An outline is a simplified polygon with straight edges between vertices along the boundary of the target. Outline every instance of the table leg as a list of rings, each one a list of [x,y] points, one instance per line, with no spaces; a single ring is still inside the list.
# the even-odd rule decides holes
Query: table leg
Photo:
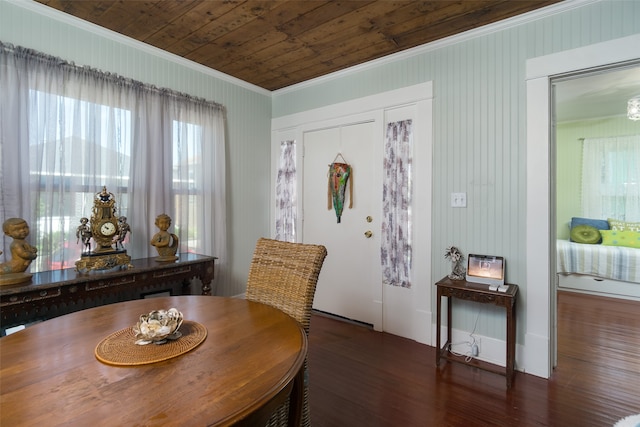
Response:
[[[210,282],[205,282],[203,281],[202,291],[202,295],[206,296],[210,296],[211,294],[211,289]]]
[[[516,324],[516,315],[515,304],[507,304],[507,344],[506,376],[507,388],[511,388],[514,373],[515,361]]]
[[[293,380],[293,387],[290,395],[289,408],[288,427],[297,427],[301,425],[302,417],[304,394],[304,383],[306,364],[306,360]]]
[[[447,337],[445,343],[445,347],[447,352],[449,351],[449,347],[452,342],[452,303],[453,297],[448,295],[447,300]]]
[[[437,294],[437,319],[436,326],[437,324],[436,337],[436,366],[440,366],[439,365],[441,354],[441,296],[441,292],[438,287]]]
[[[200,278],[202,282],[202,295],[210,296],[212,288],[211,287],[214,277],[215,259],[208,265],[204,269],[204,274]]]

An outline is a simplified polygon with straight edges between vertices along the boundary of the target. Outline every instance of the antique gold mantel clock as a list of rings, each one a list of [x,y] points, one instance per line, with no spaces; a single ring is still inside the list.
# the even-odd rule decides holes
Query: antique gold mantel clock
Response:
[[[91,237],[94,241],[96,246],[92,251],[82,254],[81,259],[76,262],[76,268],[78,272],[85,273],[93,271],[105,271],[117,269],[125,269],[129,267],[132,258],[126,254],[126,249],[117,249],[115,238],[119,231],[119,225],[116,213],[115,198],[113,194],[107,191],[105,185],[100,193],[96,193],[90,221],[90,229]]]

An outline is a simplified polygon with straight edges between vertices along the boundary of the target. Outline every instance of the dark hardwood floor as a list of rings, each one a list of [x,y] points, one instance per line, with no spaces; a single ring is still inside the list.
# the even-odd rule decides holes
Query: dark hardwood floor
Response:
[[[312,317],[310,333],[309,366],[312,427],[403,426],[611,426],[625,416],[640,413],[640,302],[561,292],[558,299],[558,366],[549,380],[520,372],[515,375],[513,387],[508,391],[503,376],[455,363],[443,363],[439,369],[435,368],[435,348],[389,334],[376,332],[366,327],[315,313]]]

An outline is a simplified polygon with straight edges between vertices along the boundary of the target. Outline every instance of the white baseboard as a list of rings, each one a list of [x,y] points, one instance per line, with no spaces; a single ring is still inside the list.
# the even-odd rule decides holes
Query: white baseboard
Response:
[[[432,312],[418,309],[415,313],[414,319],[415,331],[413,339],[418,342],[424,344],[431,345],[432,339],[432,328],[430,327],[432,320]]]
[[[551,374],[552,366],[550,362],[550,344],[549,337],[528,333],[525,337],[526,346],[522,346],[520,353],[516,348],[516,365],[522,366],[520,371],[544,378],[549,378]]]

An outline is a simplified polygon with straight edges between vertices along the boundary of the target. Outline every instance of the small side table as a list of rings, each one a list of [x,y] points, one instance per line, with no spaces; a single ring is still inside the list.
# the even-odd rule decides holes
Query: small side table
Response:
[[[518,286],[510,283],[506,292],[502,292],[490,290],[488,285],[470,282],[463,280],[453,280],[445,277],[436,283],[437,291],[437,333],[436,366],[439,366],[441,359],[467,364],[475,367],[506,376],[507,389],[511,387],[514,374],[515,358],[516,308],[516,297],[518,290]],[[462,359],[453,357],[449,352],[449,347],[451,343],[452,323],[452,298],[492,304],[506,308],[507,335],[506,340],[506,368],[487,363],[481,364],[474,360],[467,362]],[[447,342],[441,347],[441,300],[443,296],[447,298]]]

